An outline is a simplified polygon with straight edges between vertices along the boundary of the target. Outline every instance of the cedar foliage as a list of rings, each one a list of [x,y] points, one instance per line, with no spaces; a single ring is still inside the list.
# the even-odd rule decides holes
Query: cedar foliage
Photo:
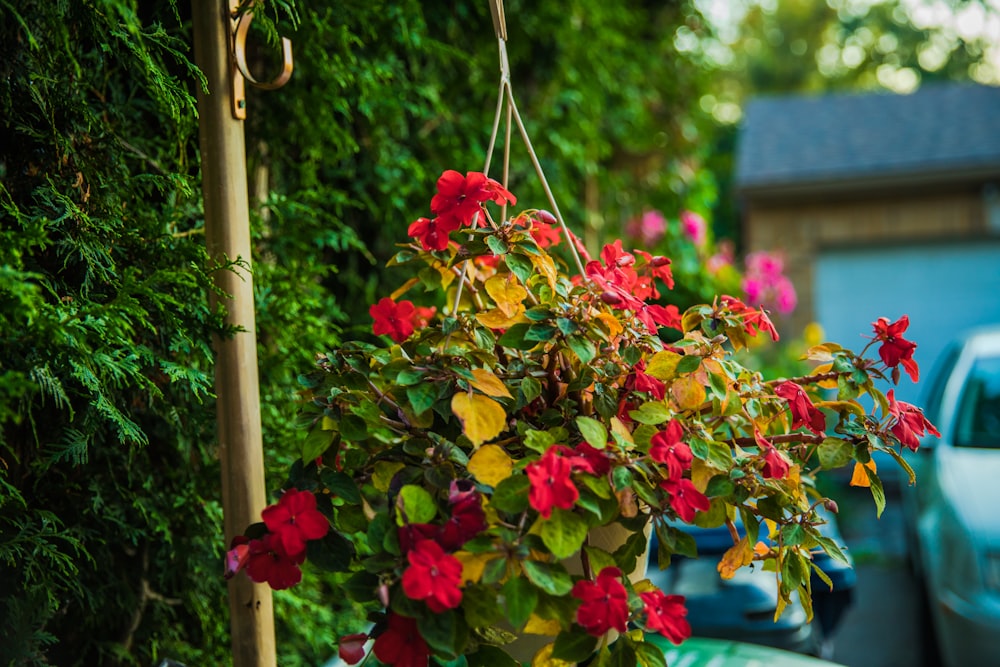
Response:
[[[204,82],[193,63],[187,2],[123,0],[1,0],[0,10],[0,537],[0,665],[150,665],[167,656],[193,665],[228,663],[228,620],[220,558],[224,549],[214,431],[211,337],[230,334],[207,305],[213,267],[204,252],[195,91]],[[487,3],[473,0],[378,3],[345,1],[262,4],[259,38],[289,33],[296,46],[296,70],[290,85],[273,94],[250,91],[247,147],[259,205],[253,221],[263,417],[269,468],[298,456],[294,427],[297,375],[310,369],[314,353],[337,345],[340,327],[364,330],[382,266],[444,168],[480,170],[495,102],[497,56]],[[636,3],[624,9],[596,0],[507,3],[514,91],[572,226],[616,234],[622,219],[649,204],[675,213],[684,197],[705,197],[705,183],[688,178],[699,147],[699,119],[689,111],[703,86],[698,67],[674,50],[672,36],[678,24],[704,28],[687,3]],[[317,664],[328,656],[344,611],[319,604],[326,583],[277,596],[280,665]],[[511,177],[523,198],[543,202],[531,174],[522,168]]]

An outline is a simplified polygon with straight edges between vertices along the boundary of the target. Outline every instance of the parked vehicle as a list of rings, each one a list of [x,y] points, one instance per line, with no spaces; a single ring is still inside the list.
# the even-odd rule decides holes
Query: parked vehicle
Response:
[[[698,550],[699,558],[674,557],[669,568],[659,570],[656,560],[656,544],[652,546],[647,576],[667,593],[685,595],[689,621],[695,637],[726,639],[768,646],[789,651],[825,657],[832,655],[832,636],[844,613],[851,604],[856,577],[852,567],[839,563],[822,553],[815,554],[815,561],[834,584],[833,591],[814,574],[812,583],[815,621],[809,623],[804,609],[798,601],[787,607],[778,619],[774,618],[778,600],[778,586],[774,573],[766,571],[759,565],[741,568],[732,579],[723,580],[717,570],[718,559],[732,544],[731,534],[725,526],[707,529],[677,524],[694,537]],[[833,514],[823,513],[828,522],[820,528],[822,533],[839,544],[844,544]],[[742,533],[742,524],[737,521],[737,530]]]
[[[1000,513],[996,512],[1000,503],[1000,326],[974,330],[957,340],[940,359],[924,398],[925,414],[942,435],[923,439],[920,449],[908,457],[917,474],[917,484],[903,489],[903,506],[913,568],[925,588],[931,618],[943,664],[949,667],[965,667],[969,665],[1000,665]]]
[[[672,646],[663,636],[647,634],[646,641],[657,644],[664,650],[667,664],[671,667],[745,667],[757,665],[771,667],[845,667],[837,663],[760,645],[720,639],[693,637],[685,641],[679,646]]]

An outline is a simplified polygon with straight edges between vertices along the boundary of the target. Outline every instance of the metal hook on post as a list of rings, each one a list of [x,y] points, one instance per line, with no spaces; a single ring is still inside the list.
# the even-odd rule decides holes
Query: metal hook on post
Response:
[[[250,72],[248,67],[246,42],[253,16],[252,5],[240,14],[239,8],[240,4],[239,0],[230,0],[230,15],[232,23],[230,34],[230,51],[232,59],[232,69],[231,74],[233,117],[240,120],[246,119],[246,104],[245,83],[264,90],[274,90],[280,88],[290,79],[294,67],[291,41],[285,37],[281,37],[282,53],[282,70],[275,78],[268,82],[258,81]]]

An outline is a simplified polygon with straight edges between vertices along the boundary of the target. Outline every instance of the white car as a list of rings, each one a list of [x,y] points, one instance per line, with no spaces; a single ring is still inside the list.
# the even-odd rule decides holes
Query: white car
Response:
[[[956,341],[942,356],[924,395],[925,416],[940,430],[941,437],[928,436],[921,443],[920,449],[907,457],[918,475],[916,485],[904,488],[904,508],[912,565],[924,586],[942,663],[948,667],[967,667],[973,665],[1000,665],[1000,514],[997,510],[1000,505],[1000,326],[974,330]]]

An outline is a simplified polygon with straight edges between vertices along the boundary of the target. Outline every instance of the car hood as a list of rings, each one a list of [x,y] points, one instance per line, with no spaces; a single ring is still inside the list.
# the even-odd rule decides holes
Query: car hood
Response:
[[[1000,504],[1000,449],[949,447],[939,451],[938,461],[939,475],[942,491],[968,530],[984,541],[994,545],[1000,545],[1000,515],[996,512]]]
[[[690,637],[679,646],[672,646],[660,635],[648,633],[645,641],[652,642],[664,650],[668,665],[674,667],[844,667],[839,664],[803,655],[763,646],[726,640]]]

